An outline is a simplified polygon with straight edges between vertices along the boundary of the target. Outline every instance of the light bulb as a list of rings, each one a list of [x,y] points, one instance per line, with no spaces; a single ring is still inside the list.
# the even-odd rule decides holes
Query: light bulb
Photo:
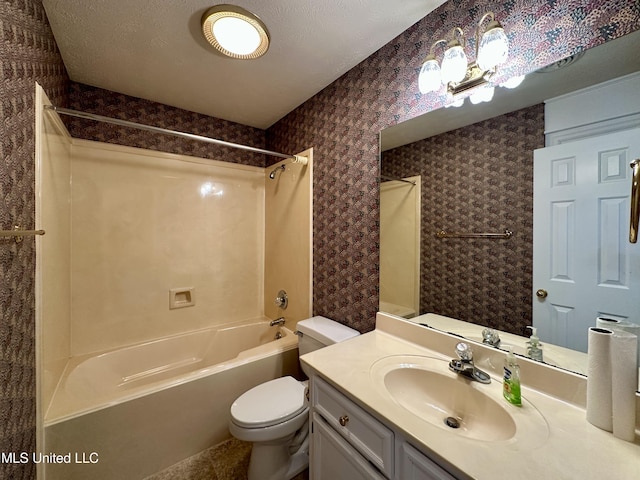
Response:
[[[482,88],[482,100],[485,102],[490,102],[492,99],[494,95],[495,91],[495,87],[491,86],[486,86]]]
[[[494,94],[495,88],[486,86],[478,89],[472,94],[471,94],[469,98],[472,104],[476,104],[484,102],[488,102],[492,100]]]
[[[521,76],[512,77],[499,86],[507,88],[512,89],[518,87],[523,81],[525,77],[525,75],[521,75]]]
[[[461,45],[457,41],[454,45],[450,44],[449,48],[445,52],[441,67],[442,77],[442,83],[446,85],[451,82],[457,83],[463,80],[467,71],[467,58]]]
[[[478,50],[477,63],[478,67],[485,71],[493,69],[499,64],[503,63],[507,59],[509,44],[508,39],[502,27],[496,22],[492,22],[482,37]]]
[[[482,98],[481,92],[477,91],[473,93],[469,96],[469,98],[470,102],[475,105],[480,103],[483,101]]]
[[[419,91],[423,94],[439,90],[441,82],[441,73],[439,63],[433,58],[428,58],[423,64],[419,74],[418,83],[419,81]]]
[[[461,107],[464,103],[464,98],[457,98],[459,99],[455,99],[452,103],[445,105],[445,108],[454,107]]]
[[[260,35],[256,28],[248,22],[240,18],[232,17],[224,17],[217,20],[212,27],[212,32],[215,37],[223,48],[237,55],[247,55],[256,51],[261,41]]]

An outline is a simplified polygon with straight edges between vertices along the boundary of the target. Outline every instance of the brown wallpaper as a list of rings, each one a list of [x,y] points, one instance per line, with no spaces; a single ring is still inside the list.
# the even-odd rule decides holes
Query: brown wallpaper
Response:
[[[70,108],[75,110],[191,134],[193,134],[258,148],[265,149],[265,134],[264,130],[208,116],[98,88],[72,82],[70,93]],[[82,119],[74,117],[62,116],[70,132],[73,137],[103,142],[122,144],[135,147],[213,159],[261,167],[265,167],[265,155],[199,141],[188,140],[184,138]]]
[[[378,301],[378,130],[441,106],[445,99],[417,95],[416,82],[420,59],[424,58],[431,43],[456,25],[469,30],[489,6],[511,35],[513,59],[503,70],[506,74],[522,73],[564,57],[585,47],[591,47],[640,28],[640,8],[637,0],[512,0],[498,3],[485,0],[451,0],[282,119],[267,132],[267,148],[294,153],[314,146],[314,313],[334,318],[363,331],[372,330]],[[55,104],[70,107],[67,77],[40,0],[0,0],[0,119],[0,141],[2,160],[0,171],[0,221],[5,229],[17,221],[31,227],[34,223],[34,182],[33,81],[40,81]],[[34,365],[34,257],[33,240],[19,245],[0,243],[0,451],[34,451],[35,414]],[[149,122],[154,115],[171,120],[204,134],[215,119],[201,118],[167,107],[158,108],[141,100],[128,120]],[[75,106],[92,111],[83,96],[87,95],[102,113],[123,101],[129,108],[131,99],[75,84],[73,94]],[[0,464],[0,478],[35,478],[33,465]],[[109,141],[126,144],[139,142],[128,137],[135,134],[105,130],[93,133]],[[240,129],[238,136],[258,134]]]
[[[384,152],[381,174],[399,177],[422,175],[421,279],[420,313],[434,312],[522,335],[524,326],[531,324],[533,202],[533,150],[544,147],[544,106],[541,104]],[[511,239],[438,239],[434,234],[442,229],[452,232],[501,232],[508,228],[514,233]]]
[[[68,79],[40,1],[35,0],[9,1],[2,0],[0,4],[0,137],[0,229],[10,229],[15,222],[26,228],[33,228],[35,211],[34,188],[35,175],[34,164],[34,94],[36,81],[42,85],[52,99],[65,107]],[[8,239],[0,239],[0,452],[35,452],[35,299],[34,292],[35,258],[34,239],[27,239],[19,245]],[[31,464],[0,463],[0,479],[35,479],[35,467]]]
[[[531,71],[577,52],[586,47],[592,47],[640,28],[640,4],[635,0],[602,1],[598,0],[513,0],[502,2],[483,0],[450,0],[283,118],[267,130],[267,147],[273,150],[295,152],[314,146],[313,267],[314,312],[343,322],[363,332],[373,330],[378,301],[379,217],[377,184],[378,170],[378,132],[382,129],[444,105],[447,100],[446,95],[419,95],[417,88],[417,74],[432,42],[443,37],[455,26],[460,26],[468,33],[487,10],[492,9],[509,34],[510,58],[499,70],[503,78]],[[496,302],[486,297],[487,307],[496,308]],[[469,276],[489,273],[468,271]]]

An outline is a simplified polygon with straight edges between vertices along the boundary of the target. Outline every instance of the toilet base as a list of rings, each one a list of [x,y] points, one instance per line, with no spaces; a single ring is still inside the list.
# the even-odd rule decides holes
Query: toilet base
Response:
[[[308,450],[306,444],[297,451],[294,455],[290,454],[288,438],[287,442],[269,443],[253,443],[248,472],[248,480],[290,480],[308,467],[309,463]]]

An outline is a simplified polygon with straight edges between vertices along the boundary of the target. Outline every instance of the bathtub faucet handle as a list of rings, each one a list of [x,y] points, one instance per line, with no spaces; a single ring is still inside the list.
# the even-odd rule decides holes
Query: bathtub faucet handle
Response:
[[[288,298],[287,294],[284,290],[280,290],[277,295],[277,296],[274,301],[275,306],[280,307],[278,308],[286,309],[288,305]]]

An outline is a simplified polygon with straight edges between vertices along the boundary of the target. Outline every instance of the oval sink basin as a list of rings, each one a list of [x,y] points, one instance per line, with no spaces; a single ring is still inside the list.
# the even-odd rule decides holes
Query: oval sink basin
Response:
[[[433,357],[404,355],[384,357],[372,365],[370,372],[373,381],[380,386],[393,401],[416,417],[437,427],[471,439],[490,442],[516,440],[523,432],[528,444],[532,441],[536,444],[545,440],[548,434],[548,428],[544,419],[536,409],[524,401],[522,407],[510,405],[502,396],[502,382],[494,378],[489,386],[479,383],[449,370],[447,361]]]
[[[385,387],[399,404],[411,412],[436,425],[449,429],[457,429],[460,435],[488,441],[506,440],[514,436],[516,429],[515,423],[506,410],[488,396],[471,385],[469,381],[458,375],[453,378],[426,369],[401,367],[388,372],[384,378]]]

